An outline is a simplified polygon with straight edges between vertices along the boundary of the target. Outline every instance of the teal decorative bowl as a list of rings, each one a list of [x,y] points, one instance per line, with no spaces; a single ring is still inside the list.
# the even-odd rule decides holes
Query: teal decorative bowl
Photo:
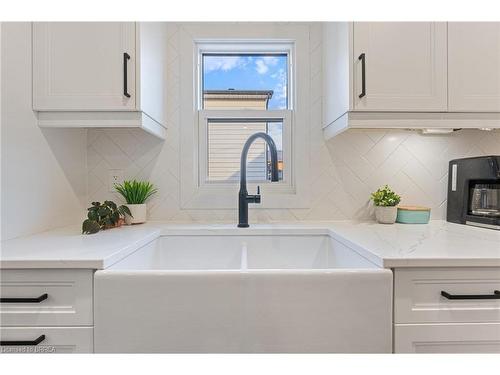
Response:
[[[397,214],[396,222],[400,223],[409,224],[427,224],[430,219],[430,213],[431,209],[426,207],[412,206],[399,206]]]

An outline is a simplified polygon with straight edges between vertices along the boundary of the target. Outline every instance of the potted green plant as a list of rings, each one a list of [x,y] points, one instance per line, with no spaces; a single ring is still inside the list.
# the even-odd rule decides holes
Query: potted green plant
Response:
[[[379,223],[387,224],[391,224],[395,223],[397,215],[397,206],[402,198],[389,188],[389,186],[385,185],[377,190],[377,191],[371,194],[371,198],[374,202],[375,206],[375,212],[376,218]]]
[[[104,201],[104,203],[96,202],[92,202],[92,206],[88,208],[87,219],[82,224],[82,234],[93,234],[103,230],[121,226],[123,223],[126,216],[131,214],[130,210],[125,205],[117,206],[113,201]]]
[[[131,180],[133,181],[125,181],[121,184],[115,184],[115,187],[118,193],[122,195],[126,202],[126,206],[130,209],[131,215],[125,215],[125,222],[128,224],[137,224],[146,222],[147,210],[146,202],[151,196],[157,192],[157,190],[151,182]]]

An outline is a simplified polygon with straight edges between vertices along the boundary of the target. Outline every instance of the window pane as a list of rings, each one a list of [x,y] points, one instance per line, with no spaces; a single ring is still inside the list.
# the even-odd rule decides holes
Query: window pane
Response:
[[[203,109],[288,109],[288,58],[286,54],[203,54],[202,59],[203,67],[202,71]]]
[[[270,135],[274,140],[278,150],[278,164],[280,181],[283,179],[282,138],[283,122],[280,120],[270,122],[263,120],[247,120],[243,121],[233,120],[224,121],[216,120],[209,120],[208,125],[208,181],[215,182],[235,182],[239,181],[240,175],[240,160],[242,148],[248,137],[257,132],[264,132]],[[265,151],[267,149],[265,141],[261,139],[257,139],[252,145],[249,151],[247,161],[247,179],[254,182],[270,180],[270,153]]]

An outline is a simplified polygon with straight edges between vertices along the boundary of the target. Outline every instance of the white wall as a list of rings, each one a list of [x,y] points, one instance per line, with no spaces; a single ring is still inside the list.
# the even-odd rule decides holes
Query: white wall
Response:
[[[27,23],[2,23],[1,38],[1,194],[2,240],[29,234],[64,225],[82,222],[86,201],[86,129],[40,129],[37,124],[35,115],[31,108],[31,25]]]
[[[486,132],[475,130],[463,130],[450,135],[425,136],[413,131],[389,131],[351,130],[327,142],[323,137],[321,128],[322,56],[321,26],[317,23],[310,26],[310,81],[311,85],[310,102],[311,110],[310,123],[311,177],[310,183],[311,205],[308,209],[250,209],[250,222],[277,220],[328,220],[370,218],[373,214],[369,202],[369,194],[383,184],[388,183],[403,196],[403,203],[431,206],[433,219],[445,219],[448,161],[454,158],[490,154],[500,154],[500,131]],[[181,122],[179,113],[181,84],[179,80],[179,35],[183,24],[171,24],[168,31],[167,106],[167,140],[163,143],[155,141],[153,137],[136,130],[88,130],[88,172],[89,200],[120,199],[107,191],[107,169],[112,168],[124,169],[126,178],[149,179],[159,187],[159,193],[149,204],[150,218],[159,220],[236,222],[237,210],[180,210],[179,132],[181,126],[192,126]]]

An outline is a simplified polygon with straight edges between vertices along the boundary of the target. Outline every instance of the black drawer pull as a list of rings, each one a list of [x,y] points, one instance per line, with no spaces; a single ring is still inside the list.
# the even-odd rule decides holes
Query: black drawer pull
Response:
[[[45,293],[38,297],[32,298],[6,298],[4,297],[0,298],[0,303],[39,303],[47,299],[49,294]]]
[[[38,338],[32,341],[0,341],[0,346],[35,346],[39,344],[43,341],[45,340],[45,335],[40,335]]]
[[[129,54],[125,52],[123,55],[123,85],[124,83],[123,91],[124,89],[123,95],[128,98],[132,97],[131,96],[128,92],[128,70],[127,63],[130,58],[130,56]]]
[[[359,57],[358,56],[358,60],[361,60],[362,72],[361,81],[362,79],[362,90],[358,97],[361,99],[362,98],[366,95],[366,71],[365,67],[366,63],[366,57],[365,53],[361,53]]]
[[[500,299],[500,291],[496,290],[492,293],[494,294],[480,295],[454,295],[450,294],[445,291],[441,291],[441,295],[446,298],[452,300],[469,300],[490,299]]]

